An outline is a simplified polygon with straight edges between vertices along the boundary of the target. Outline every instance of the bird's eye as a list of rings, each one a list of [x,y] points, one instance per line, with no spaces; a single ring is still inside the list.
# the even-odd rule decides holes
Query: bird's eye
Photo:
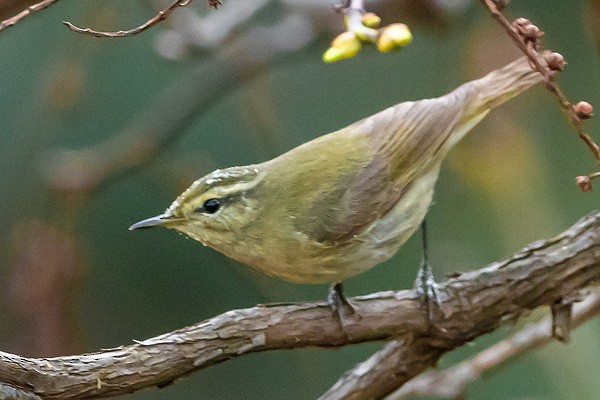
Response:
[[[211,198],[211,199],[206,200],[203,205],[203,211],[207,213],[212,214],[216,213],[219,209],[221,205],[221,201],[219,199],[215,198]]]

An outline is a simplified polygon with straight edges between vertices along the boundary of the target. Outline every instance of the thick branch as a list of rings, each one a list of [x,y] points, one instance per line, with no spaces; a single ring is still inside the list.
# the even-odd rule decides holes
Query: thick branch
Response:
[[[443,353],[443,349],[431,347],[430,339],[426,336],[417,338],[398,340],[393,340],[386,344],[383,348],[342,376],[334,386],[317,400],[336,400],[343,399],[348,400],[379,399],[396,388],[398,383],[409,381],[414,375],[415,371],[424,370],[432,367]]]
[[[92,354],[42,359],[26,358],[0,352],[0,382],[35,394],[48,399],[76,399],[112,396],[131,392],[153,385],[164,385],[185,374],[251,352],[314,346],[335,347],[367,341],[390,339],[409,345],[398,367],[403,372],[397,386],[421,372],[442,354],[498,327],[505,321],[542,305],[551,305],[600,280],[600,212],[582,219],[558,237],[535,242],[519,253],[482,269],[457,276],[439,285],[444,297],[442,313],[431,324],[428,319],[427,308],[414,290],[382,292],[352,299],[362,318],[347,322],[343,331],[327,303],[315,303],[255,307],[247,309],[231,311],[195,325],[127,346]],[[389,394],[389,383],[384,390],[373,392],[373,398]]]
[[[551,334],[553,323],[551,316],[537,322],[528,324],[520,331],[508,338],[480,352],[473,357],[447,369],[438,371],[429,371],[409,381],[401,388],[389,396],[385,400],[404,400],[417,397],[431,397],[453,399],[462,397],[468,385],[475,381],[485,373],[497,368],[532,350],[543,346],[553,341]],[[583,302],[574,305],[572,319],[573,327],[577,327],[600,313],[600,288],[596,288]]]
[[[568,341],[571,326],[578,326],[600,313],[600,287],[584,303],[578,305],[572,318],[572,304],[581,300],[583,291],[579,289],[559,297],[553,304],[548,304],[552,311],[552,316],[525,329],[520,333],[485,350],[473,358],[445,371],[425,373],[417,377],[411,374],[420,368],[412,368],[413,365],[423,366],[422,370],[435,365],[443,351],[436,354],[436,350],[444,350],[434,346],[427,352],[415,352],[413,343],[406,341],[398,342],[396,346],[387,346],[370,357],[366,362],[359,364],[347,373],[329,390],[319,400],[344,400],[368,398],[386,398],[386,400],[409,398],[415,394],[461,399],[462,392],[468,383],[475,379],[483,372],[529,350],[543,345],[555,339]],[[543,248],[547,242],[535,243],[524,250],[525,259],[530,258],[527,252],[535,247]],[[511,312],[502,318],[512,320],[520,314]],[[511,259],[516,262],[520,259],[520,255],[516,254]],[[391,360],[403,360],[398,363],[388,362]],[[391,396],[387,396],[392,390],[396,390]],[[377,368],[367,367],[376,364]],[[449,311],[444,307],[444,312]]]

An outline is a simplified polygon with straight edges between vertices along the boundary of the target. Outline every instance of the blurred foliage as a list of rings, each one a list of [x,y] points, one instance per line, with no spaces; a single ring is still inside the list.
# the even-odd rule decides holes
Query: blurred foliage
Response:
[[[131,222],[159,213],[192,181],[215,168],[259,162],[324,133],[332,131],[400,101],[437,96],[518,56],[511,42],[477,2],[459,2],[463,5],[441,13],[434,5],[453,2],[405,2],[404,17],[389,3],[378,12],[386,23],[401,21],[410,25],[415,41],[399,53],[383,54],[369,47],[350,60],[329,65],[320,58],[341,25],[295,54],[286,57],[232,89],[213,87],[212,102],[189,118],[151,161],[116,174],[92,191],[58,188],[50,175],[64,149],[82,149],[112,138],[142,115],[154,114],[155,99],[175,82],[184,80],[212,59],[218,51],[197,50],[178,60],[163,59],[156,50],[157,37],[172,27],[166,22],[137,37],[102,40],[69,32],[59,21],[65,19],[99,28],[133,26],[148,16],[153,2],[64,1],[0,34],[0,127],[0,205],[0,283],[0,350],[26,355],[45,356],[90,351],[128,343],[191,324],[225,311],[265,302],[324,299],[327,287],[290,284],[260,275],[210,249],[167,230],[126,231]],[[561,114],[555,99],[540,86],[497,110],[457,147],[444,167],[429,216],[431,256],[437,275],[479,267],[511,253],[531,241],[556,234],[597,205],[597,193],[580,194],[573,177],[595,170],[593,159]],[[342,373],[380,347],[377,343],[332,350],[311,349],[249,355],[196,373],[164,389],[145,390],[126,399],[313,398],[327,389]],[[600,384],[596,377],[600,353],[598,321],[593,321],[574,333],[571,345],[550,345],[481,380],[469,389],[469,399],[596,399]],[[513,0],[507,10],[513,16],[526,16],[545,31],[545,46],[563,53],[569,64],[559,80],[570,98],[600,104],[599,1],[589,0],[529,2]],[[392,260],[347,282],[348,295],[411,287],[420,258],[419,240],[413,237]],[[507,327],[445,357],[440,366],[447,366],[498,340],[514,328]],[[271,6],[244,23],[269,22],[281,9]],[[599,140],[600,125],[593,119],[585,126]],[[200,15],[209,12],[201,1],[191,5]],[[80,168],[96,162],[91,152]],[[177,117],[176,108],[164,118]],[[326,6],[320,13],[334,13]],[[169,110],[168,98],[161,111]]]

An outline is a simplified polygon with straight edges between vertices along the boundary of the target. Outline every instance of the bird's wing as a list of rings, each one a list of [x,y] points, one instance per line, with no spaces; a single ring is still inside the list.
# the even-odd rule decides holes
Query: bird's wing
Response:
[[[439,165],[442,156],[443,146],[452,132],[460,128],[461,108],[455,105],[461,101],[453,102],[443,98],[438,98],[400,104],[356,123],[346,128],[365,141],[370,149],[371,158],[347,178],[348,183],[339,200],[340,207],[333,211],[335,223],[323,228],[328,234],[325,241],[335,242],[344,241],[356,235],[384,216],[398,203],[414,184],[415,180]]]
[[[387,213],[400,201],[417,179],[438,166],[447,152],[493,108],[542,80],[542,76],[531,69],[526,58],[520,59],[479,79],[468,82],[445,96],[413,102],[404,102],[355,123],[341,130],[321,137],[291,151],[286,154],[302,156],[292,158],[304,162],[303,167],[297,166],[298,170],[312,175],[310,180],[300,179],[310,183],[299,196],[304,202],[301,206],[310,213],[298,213],[297,228],[319,242],[334,243],[346,240],[359,233]]]
[[[303,233],[312,239],[325,245],[338,243],[348,240],[388,213],[409,190],[414,180],[433,166],[435,154],[459,118],[456,112],[444,112],[436,125],[426,114],[431,107],[444,107],[440,99],[403,103],[355,123],[343,129],[321,137],[296,148],[273,161],[282,161],[274,169],[287,176],[288,187],[283,191],[294,200],[287,203],[287,214],[292,216],[296,231]]]

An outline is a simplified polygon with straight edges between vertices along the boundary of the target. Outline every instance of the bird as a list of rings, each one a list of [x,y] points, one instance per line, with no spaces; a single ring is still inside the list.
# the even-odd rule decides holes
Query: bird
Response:
[[[350,304],[342,292],[342,281],[368,270],[393,256],[423,222],[432,200],[442,162],[450,150],[493,109],[544,79],[541,73],[533,70],[527,57],[523,57],[478,79],[470,81],[442,97],[402,102],[336,131],[318,137],[265,162],[216,170],[195,181],[161,214],[132,224],[129,230],[159,226],[174,229],[234,259],[268,275],[301,284],[330,284],[328,302],[338,312]],[[422,279],[424,285],[436,284],[432,279]],[[430,269],[424,271],[426,278],[432,278]],[[423,288],[423,293],[432,293],[431,288]]]

